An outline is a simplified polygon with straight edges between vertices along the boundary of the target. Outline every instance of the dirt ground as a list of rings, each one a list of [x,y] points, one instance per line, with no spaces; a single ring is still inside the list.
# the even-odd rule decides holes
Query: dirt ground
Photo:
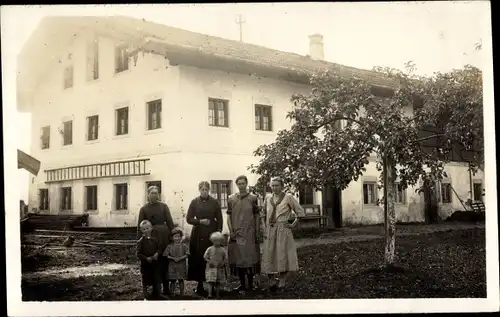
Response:
[[[400,227],[396,244],[398,270],[388,271],[377,269],[383,262],[384,242],[381,238],[382,226],[339,230],[323,234],[316,238],[297,239],[300,270],[290,277],[287,292],[274,294],[263,290],[245,294],[223,293],[225,299],[275,299],[364,298],[429,298],[486,297],[485,226],[456,224],[436,227],[428,226]],[[24,301],[142,300],[139,269],[134,246],[114,246],[59,248],[26,247],[22,250],[23,264],[22,292]],[[186,282],[186,297],[177,299],[199,299],[192,294],[194,283]],[[239,283],[230,279],[226,289],[231,289]],[[263,276],[263,289],[268,284]],[[29,235],[24,241],[29,241]]]

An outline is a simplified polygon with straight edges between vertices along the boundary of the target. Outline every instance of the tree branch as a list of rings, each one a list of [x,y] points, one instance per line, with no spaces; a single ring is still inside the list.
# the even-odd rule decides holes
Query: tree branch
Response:
[[[322,123],[319,125],[309,127],[312,129],[318,130],[318,129],[336,121],[341,120],[345,120],[354,122],[360,125],[362,125],[363,124],[359,121],[358,120],[342,116],[337,116],[332,119]]]
[[[444,136],[446,136],[446,134],[437,134],[430,136],[419,139],[412,143],[416,143],[424,141],[430,139],[437,137]]]

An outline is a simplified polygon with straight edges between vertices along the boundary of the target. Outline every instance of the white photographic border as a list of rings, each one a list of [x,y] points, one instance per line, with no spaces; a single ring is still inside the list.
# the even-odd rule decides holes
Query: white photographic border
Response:
[[[17,41],[15,28],[8,27],[16,20],[30,19],[30,11],[39,10],[55,15],[87,15],[126,14],[127,10],[138,10],[134,5],[85,5],[57,6],[2,6],[1,10],[2,36],[2,63],[4,143],[4,167],[5,177],[4,184],[6,236],[6,265],[8,314],[14,316],[81,316],[85,313],[89,316],[136,315],[189,315],[292,314],[358,313],[414,313],[447,312],[477,312],[498,311],[499,303],[498,240],[496,186],[495,133],[493,87],[493,67],[490,12],[486,12],[482,28],[484,59],[484,119],[485,151],[485,187],[489,189],[485,205],[489,212],[486,216],[487,299],[359,299],[305,300],[258,300],[258,304],[247,300],[215,301],[177,301],[155,302],[127,301],[105,302],[21,302],[21,283],[19,203],[19,180],[17,176],[17,150],[16,138],[4,137],[16,135],[21,122],[16,121],[16,55],[8,44]],[[140,4],[140,10],[153,10],[156,5]],[[483,2],[485,10],[491,9],[489,2]]]

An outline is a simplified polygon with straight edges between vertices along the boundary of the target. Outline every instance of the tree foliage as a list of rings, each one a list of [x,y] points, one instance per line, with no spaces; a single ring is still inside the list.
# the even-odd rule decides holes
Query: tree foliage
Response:
[[[397,177],[403,188],[417,184],[420,178],[440,179],[444,172],[444,164],[451,160],[451,153],[459,147],[461,152],[475,150],[472,167],[482,166],[483,137],[482,86],[482,75],[480,70],[471,66],[445,73],[436,73],[431,77],[424,77],[413,74],[415,66],[410,61],[405,72],[391,68],[375,67],[374,71],[392,80],[395,84],[391,92],[383,96],[384,89],[373,87],[361,79],[341,77],[333,70],[323,70],[313,75],[310,80],[312,91],[308,94],[296,94],[291,98],[295,108],[286,115],[292,122],[291,128],[279,131],[276,139],[273,143],[259,146],[253,154],[261,158],[258,164],[248,167],[252,172],[261,176],[256,187],[262,189],[272,176],[279,175],[291,186],[307,185],[319,189],[328,182],[344,189],[363,174],[369,161],[375,161],[380,172],[383,157],[390,157],[395,164]],[[424,146],[430,140],[434,141],[432,146]]]

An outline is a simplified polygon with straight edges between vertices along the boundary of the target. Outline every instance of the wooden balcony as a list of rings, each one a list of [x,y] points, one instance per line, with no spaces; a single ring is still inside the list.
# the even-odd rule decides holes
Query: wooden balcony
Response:
[[[138,176],[149,175],[150,173],[147,167],[147,162],[151,159],[143,159],[120,161],[96,164],[74,166],[55,169],[45,170],[46,176],[46,183],[60,182],[78,180],[117,177]]]

